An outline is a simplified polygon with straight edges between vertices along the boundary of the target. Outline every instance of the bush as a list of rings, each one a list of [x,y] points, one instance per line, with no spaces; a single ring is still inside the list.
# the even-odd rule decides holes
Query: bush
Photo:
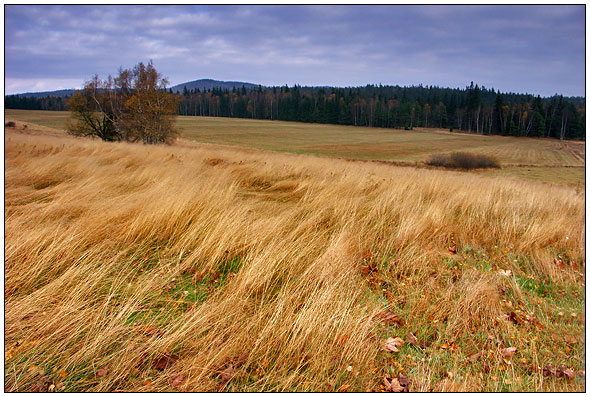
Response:
[[[432,166],[437,166],[449,168],[466,169],[489,168],[501,168],[498,159],[492,156],[462,152],[454,152],[450,154],[436,154],[431,156],[425,163]]]
[[[14,128],[16,127],[16,123],[13,121],[9,121],[5,123],[6,128],[7,127],[11,127]]]

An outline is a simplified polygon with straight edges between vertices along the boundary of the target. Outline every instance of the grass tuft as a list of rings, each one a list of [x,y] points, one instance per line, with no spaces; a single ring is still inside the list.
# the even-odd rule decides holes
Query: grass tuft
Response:
[[[426,161],[427,165],[449,168],[466,169],[464,170],[486,168],[501,168],[500,164],[498,159],[492,156],[481,154],[476,154],[464,152],[454,152],[450,154],[434,154]]]

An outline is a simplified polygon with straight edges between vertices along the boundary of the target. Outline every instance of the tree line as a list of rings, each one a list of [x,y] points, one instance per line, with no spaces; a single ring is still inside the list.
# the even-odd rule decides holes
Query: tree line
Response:
[[[407,87],[375,85],[351,88],[307,87],[293,86],[223,89],[213,89],[204,91],[184,89],[175,112],[180,115],[246,118],[377,127],[412,129],[416,127],[433,127],[487,134],[536,137],[549,137],[561,139],[585,139],[585,98],[568,98],[561,96],[546,98],[525,94],[503,93],[472,83],[464,89],[416,86]],[[53,103],[47,98],[26,98],[10,96],[5,99],[6,108],[33,109],[36,102],[41,110],[63,110],[65,103],[61,98],[53,98]]]
[[[531,95],[498,92],[472,84],[463,89],[415,86],[409,87],[368,85],[364,87],[348,88],[303,87],[299,86],[264,87],[248,90],[244,88],[229,90],[214,89],[203,92],[196,90],[184,90],[178,111],[180,115],[247,118],[392,128],[434,127],[480,133],[535,137],[550,137],[564,139],[583,139],[585,135],[585,100],[578,98],[566,98],[559,96],[548,98],[535,97]]]

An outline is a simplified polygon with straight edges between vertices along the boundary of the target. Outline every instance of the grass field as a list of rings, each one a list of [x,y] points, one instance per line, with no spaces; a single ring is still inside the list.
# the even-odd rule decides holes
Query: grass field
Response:
[[[183,140],[172,146],[150,146],[75,138],[60,132],[59,116],[45,123],[42,114],[31,112],[28,129],[5,128],[5,391],[59,391],[74,392],[145,391],[375,391],[408,389],[412,391],[585,391],[585,191],[573,187],[473,173],[387,165],[204,144]],[[382,134],[405,136],[413,146],[422,132],[405,133],[283,123],[259,122],[268,126],[268,133],[295,134],[290,127],[313,131],[332,130],[333,139],[366,131],[374,141]],[[222,141],[241,120],[180,119],[184,131],[193,125],[211,141]],[[530,159],[557,158],[557,154],[532,148]],[[242,130],[234,143],[253,138]],[[328,138],[318,137],[315,146],[325,145]],[[257,148],[269,139],[244,145]]]
[[[248,147],[260,149],[349,159],[412,162],[424,162],[431,154],[458,151],[466,151],[496,156],[502,164],[502,170],[482,171],[486,175],[512,176],[523,179],[581,186],[585,184],[585,144],[581,142],[561,142],[557,140],[520,138],[456,133],[434,129],[417,129],[413,131],[272,121],[199,117],[179,117],[177,125],[183,137],[200,142]],[[34,123],[53,128],[64,129],[69,112],[54,112],[7,110],[5,118]]]

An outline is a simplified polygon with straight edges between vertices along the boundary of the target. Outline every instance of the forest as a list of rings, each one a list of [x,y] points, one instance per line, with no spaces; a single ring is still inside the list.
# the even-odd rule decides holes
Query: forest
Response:
[[[376,85],[348,88],[286,86],[222,89],[213,89],[204,91],[183,89],[177,111],[178,115],[263,119],[375,127],[411,129],[415,127],[432,127],[486,134],[567,139],[585,139],[585,98],[556,96],[544,98],[527,94],[504,93],[472,83],[464,89],[455,89],[421,85],[408,87]],[[5,97],[5,108],[10,109],[53,110],[67,110],[68,97],[51,97],[37,98],[12,95]]]

